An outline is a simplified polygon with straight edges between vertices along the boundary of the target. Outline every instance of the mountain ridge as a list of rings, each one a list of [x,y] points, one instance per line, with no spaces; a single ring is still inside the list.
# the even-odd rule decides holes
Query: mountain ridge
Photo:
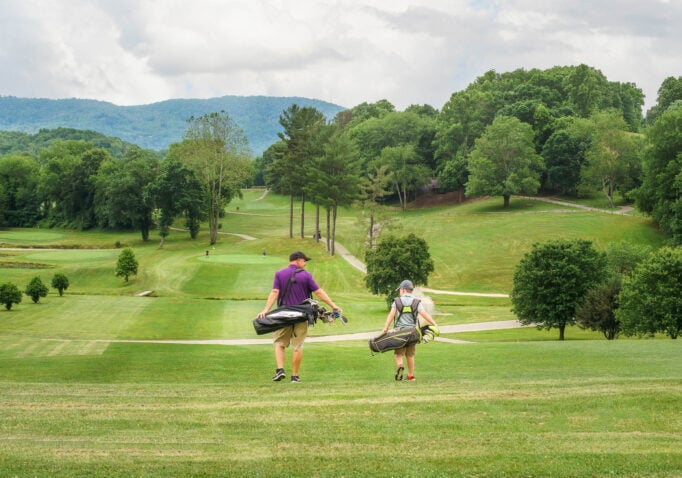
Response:
[[[256,157],[279,139],[277,133],[281,131],[279,117],[285,109],[295,103],[302,107],[315,107],[330,120],[345,107],[317,99],[292,96],[288,97],[266,96],[245,96],[227,95],[219,97],[201,99],[175,98],[142,105],[120,105],[100,100],[76,98],[51,99],[45,98],[24,98],[12,96],[0,96],[0,130],[35,133],[42,129],[53,129],[61,127],[96,131],[105,135],[116,137],[144,148],[160,151],[168,148],[170,144],[181,141],[188,125],[187,119],[213,112],[225,111],[243,130]]]

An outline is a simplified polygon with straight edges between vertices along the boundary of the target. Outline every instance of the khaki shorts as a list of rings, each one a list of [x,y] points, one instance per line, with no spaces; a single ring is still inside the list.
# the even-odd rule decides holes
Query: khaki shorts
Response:
[[[414,357],[416,353],[416,344],[412,344],[405,347],[402,347],[394,350],[394,355],[401,356]],[[419,327],[423,327],[429,323],[421,317],[419,317],[418,320]]]
[[[402,356],[404,355],[408,357],[414,357],[416,352],[416,344],[414,344],[403,347],[394,350],[394,355],[398,356]]]
[[[303,348],[303,344],[308,332],[308,321],[303,321],[292,325],[284,327],[275,331],[273,337],[274,344],[287,348],[291,344],[294,351],[299,351]]]

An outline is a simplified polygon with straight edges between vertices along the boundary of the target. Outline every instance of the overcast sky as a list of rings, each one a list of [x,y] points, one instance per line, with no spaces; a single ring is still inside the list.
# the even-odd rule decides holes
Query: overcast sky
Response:
[[[300,96],[320,99],[348,107],[385,98],[401,110],[412,104],[429,104],[440,109],[455,91],[459,91],[491,68],[498,72],[584,63],[600,70],[611,81],[635,83],[645,94],[645,111],[655,103],[659,86],[667,76],[682,76],[682,0],[198,0],[0,0],[0,96],[98,99],[121,105],[145,104],[172,98],[204,98],[228,95]]]

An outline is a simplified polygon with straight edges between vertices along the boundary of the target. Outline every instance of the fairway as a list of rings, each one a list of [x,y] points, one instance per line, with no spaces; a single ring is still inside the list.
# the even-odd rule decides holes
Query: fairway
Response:
[[[51,261],[63,262],[76,261],[87,261],[108,260],[115,259],[118,255],[117,251],[112,251],[72,250],[59,250],[61,251],[39,252],[26,255],[26,258],[30,260]]]
[[[43,237],[40,230],[2,230],[3,278],[21,286],[38,274],[46,284],[57,271],[69,276],[70,286],[62,298],[53,290],[36,305],[26,297],[10,311],[0,310],[0,477],[213,477],[236,476],[261,477],[472,477],[668,477],[682,476],[682,348],[679,342],[663,338],[606,340],[598,333],[570,326],[562,343],[556,330],[525,328],[444,334],[444,340],[418,346],[415,383],[395,382],[392,353],[371,355],[366,340],[308,341],[301,369],[302,383],[271,382],[274,366],[273,345],[217,345],[218,341],[272,337],[255,335],[251,321],[265,304],[276,269],[286,266],[290,252],[301,249],[314,258],[306,267],[350,319],[348,325],[316,323],[309,335],[326,340],[337,334],[379,333],[388,313],[384,299],[367,292],[363,273],[310,238],[314,220],[308,217],[306,238],[288,238],[288,198],[251,190],[228,208],[219,241],[211,247],[204,229],[195,240],[175,229],[160,248],[156,237],[143,242],[137,233],[54,231]],[[644,218],[556,210],[556,206],[514,199],[511,211],[500,211],[499,198],[456,206],[395,212],[394,232],[420,229],[428,242],[436,267],[428,285],[440,326],[515,320],[508,295],[513,268],[532,243],[556,237],[589,237],[599,248],[623,238],[657,247],[663,239]],[[338,240],[362,260],[364,229],[362,211],[344,210],[339,218]],[[121,246],[130,247],[139,261],[139,271],[127,282],[113,274]],[[499,293],[492,297],[448,294],[454,290]]]
[[[89,353],[66,345],[57,353],[34,352],[17,357],[17,347],[2,339],[0,349],[0,401],[5,411],[0,439],[3,476],[363,476],[543,476],[566,477],[601,476],[678,476],[682,465],[682,418],[679,412],[682,388],[681,351],[675,341],[620,341],[613,343],[589,341],[472,345],[432,344],[418,348],[417,383],[394,382],[391,354],[370,355],[365,343],[307,345],[301,384],[271,383],[271,349],[268,345],[235,347],[114,343],[104,350],[92,348]],[[396,459],[396,450],[410,450],[406,458]]]
[[[38,243],[59,240],[65,235],[49,231],[4,231],[0,230],[0,242],[5,241],[31,242]]]
[[[199,258],[201,261],[218,263],[233,264],[267,264],[273,267],[279,266],[282,262],[281,258],[264,255],[260,255],[246,254],[242,255],[232,254],[208,254],[210,255],[205,255]]]

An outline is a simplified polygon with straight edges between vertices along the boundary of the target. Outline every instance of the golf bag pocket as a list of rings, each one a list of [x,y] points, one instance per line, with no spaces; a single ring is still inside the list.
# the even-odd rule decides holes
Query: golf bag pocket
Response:
[[[413,326],[411,327],[403,327],[396,329],[392,329],[376,337],[369,339],[369,347],[372,352],[377,352],[381,353],[392,350],[398,349],[405,346],[420,343],[422,338],[421,330],[417,327]]]
[[[307,321],[311,324],[314,323],[316,315],[316,306],[308,303],[305,303],[300,305],[286,306],[279,307],[261,318],[257,318],[253,320],[253,325],[257,335],[263,335],[274,331],[286,326],[300,322]]]

